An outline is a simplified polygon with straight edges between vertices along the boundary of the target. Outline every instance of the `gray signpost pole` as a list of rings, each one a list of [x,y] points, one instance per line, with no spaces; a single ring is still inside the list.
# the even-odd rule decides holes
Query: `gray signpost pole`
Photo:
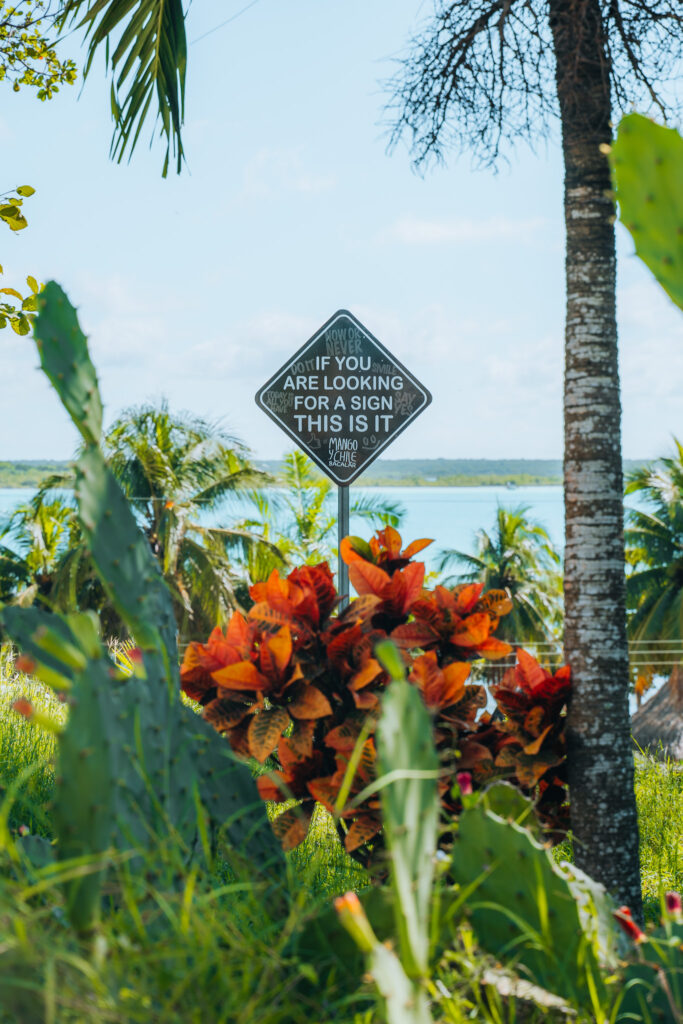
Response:
[[[350,501],[349,494],[349,485],[338,485],[338,591],[341,596],[340,608],[344,609],[349,603],[349,576],[348,567],[341,557],[341,540],[349,534]]]

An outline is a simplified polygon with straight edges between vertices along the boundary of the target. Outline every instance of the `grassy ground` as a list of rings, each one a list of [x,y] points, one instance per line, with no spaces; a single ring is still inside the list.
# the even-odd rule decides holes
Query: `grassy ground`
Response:
[[[268,895],[255,889],[250,879],[239,879],[219,861],[213,876],[198,878],[193,893],[187,887],[152,890],[146,884],[144,871],[113,871],[108,887],[117,908],[108,914],[96,936],[78,940],[66,925],[59,886],[49,869],[37,874],[28,865],[8,859],[7,833],[27,824],[31,831],[50,835],[49,817],[44,810],[52,785],[53,737],[11,710],[11,703],[22,696],[59,721],[66,708],[34,680],[13,674],[7,657],[0,664],[0,1024],[105,1024],[231,1022],[238,1024],[326,1024],[370,1024],[379,1020],[370,987],[362,983],[364,964],[349,945],[341,962],[327,963],[319,950],[302,953],[295,940],[308,919],[338,893],[365,885],[366,875],[343,851],[328,815],[318,810],[308,839],[289,857],[291,910],[284,923]],[[645,903],[651,917],[658,917],[662,892],[683,888],[683,775],[677,766],[639,758],[636,787],[641,827],[641,854]],[[459,1024],[467,1020],[504,1022],[554,1020],[547,1010],[536,1010],[527,1002],[498,996],[496,987],[487,983],[496,966],[480,954],[465,930],[443,965],[433,995],[435,1014],[442,1024]],[[169,873],[180,874],[169,861]]]

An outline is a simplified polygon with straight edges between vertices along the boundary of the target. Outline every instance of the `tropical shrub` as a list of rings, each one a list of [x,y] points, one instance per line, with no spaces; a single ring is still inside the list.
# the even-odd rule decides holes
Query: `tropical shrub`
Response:
[[[346,850],[368,865],[382,847],[380,801],[373,786],[376,776],[375,736],[381,696],[390,678],[375,656],[376,643],[389,637],[401,652],[412,682],[430,713],[440,764],[439,790],[444,814],[450,819],[460,811],[462,786],[480,788],[494,778],[508,778],[537,801],[538,814],[551,833],[558,834],[567,818],[563,708],[570,692],[569,669],[550,675],[528,653],[518,650],[518,663],[491,692],[504,718],[495,721],[488,711],[485,687],[467,683],[474,658],[496,659],[511,653],[511,647],[494,636],[500,619],[513,608],[506,591],[483,591],[483,584],[424,588],[424,564],[412,560],[430,541],[419,539],[403,549],[401,536],[389,525],[368,542],[346,537],[341,550],[358,597],[342,610],[328,563],[296,568],[283,579],[277,571],[250,589],[254,605],[246,616],[235,612],[225,631],[214,629],[206,644],[193,642],[186,651],[181,672],[183,690],[202,705],[204,718],[226,736],[235,754],[254,758],[268,769],[257,781],[263,800],[293,803],[274,819],[274,828],[286,850],[297,846],[306,835],[316,800],[334,814]]]

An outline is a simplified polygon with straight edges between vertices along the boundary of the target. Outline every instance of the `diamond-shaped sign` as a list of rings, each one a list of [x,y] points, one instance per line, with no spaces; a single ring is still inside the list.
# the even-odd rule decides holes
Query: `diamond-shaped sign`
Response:
[[[347,310],[339,310],[327,322],[257,393],[256,402],[336,484],[348,485],[431,403],[431,395],[401,363]]]

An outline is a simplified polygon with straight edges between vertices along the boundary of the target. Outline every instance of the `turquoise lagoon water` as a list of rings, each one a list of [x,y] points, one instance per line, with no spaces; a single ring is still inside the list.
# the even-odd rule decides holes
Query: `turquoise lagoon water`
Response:
[[[544,486],[508,488],[503,486],[461,487],[414,487],[351,488],[351,500],[359,494],[380,495],[402,504],[406,513],[399,528],[405,541],[423,537],[434,538],[434,544],[425,551],[425,558],[430,568],[434,567],[439,551],[445,548],[454,548],[467,551],[473,550],[475,532],[481,528],[492,530],[498,504],[510,508],[522,505],[528,507],[530,516],[542,524],[547,530],[555,546],[561,550],[564,536],[564,512],[561,486]],[[0,529],[14,508],[29,501],[35,492],[30,489],[0,488]],[[223,526],[246,515],[246,509],[234,506],[216,515]],[[370,529],[368,522],[351,518],[351,531],[360,536],[369,537]]]

